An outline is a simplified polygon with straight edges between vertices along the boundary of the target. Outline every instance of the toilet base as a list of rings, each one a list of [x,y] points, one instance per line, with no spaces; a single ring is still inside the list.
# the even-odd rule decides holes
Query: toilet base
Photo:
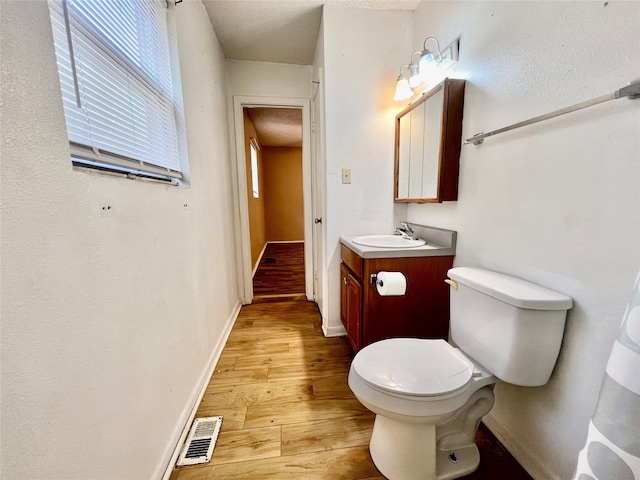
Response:
[[[378,415],[376,418],[370,444],[370,452],[374,463],[380,472],[387,478],[391,480],[452,480],[471,473],[477,469],[480,461],[480,456],[477,446],[473,444],[451,450],[440,450],[435,446],[436,425],[414,424],[403,423]]]
[[[373,462],[382,474],[390,480],[452,480],[473,472],[478,468],[480,460],[479,451],[474,441],[475,433],[481,418],[491,410],[494,401],[493,384],[475,391],[465,405],[446,419],[432,417],[433,423],[400,421],[377,413],[370,442],[370,451]]]
[[[437,470],[435,480],[453,480],[474,472],[478,468],[480,460],[479,451],[475,443],[461,448],[457,448],[453,451],[443,451],[438,449],[436,455],[436,462]]]
[[[436,450],[435,446],[436,432],[436,425],[401,422],[381,415],[376,415],[370,445],[370,451],[373,462],[381,473],[390,480],[436,480]]]

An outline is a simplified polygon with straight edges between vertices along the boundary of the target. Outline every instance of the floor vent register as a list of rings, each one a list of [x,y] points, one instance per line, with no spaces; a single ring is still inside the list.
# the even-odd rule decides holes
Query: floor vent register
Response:
[[[223,416],[215,416],[213,417],[199,418],[195,420],[187,437],[187,439],[176,464],[178,466],[182,466],[208,463],[211,459],[214,448],[220,429]]]

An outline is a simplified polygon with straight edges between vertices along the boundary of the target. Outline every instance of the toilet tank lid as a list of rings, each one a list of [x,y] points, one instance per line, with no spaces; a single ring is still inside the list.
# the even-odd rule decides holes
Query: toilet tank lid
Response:
[[[453,280],[499,300],[519,308],[541,310],[569,310],[572,306],[572,299],[566,295],[512,276],[480,268],[468,267],[456,267],[448,270],[448,276]]]

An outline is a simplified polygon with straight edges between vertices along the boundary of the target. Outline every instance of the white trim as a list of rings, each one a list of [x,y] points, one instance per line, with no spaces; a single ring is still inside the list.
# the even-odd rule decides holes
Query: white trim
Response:
[[[347,334],[346,330],[342,324],[338,325],[334,325],[330,326],[326,324],[323,316],[322,323],[322,330],[325,337],[331,337],[346,336]]]
[[[240,240],[238,244],[240,248],[240,271],[239,280],[241,281],[240,290],[244,304],[250,304],[253,298],[253,290],[252,279],[247,279],[247,272],[252,271],[250,236],[248,211],[247,188],[247,176],[245,159],[244,136],[244,128],[243,105],[239,97],[234,97],[234,115],[236,158],[236,188],[238,209],[237,213],[238,217],[239,234]]]
[[[252,275],[253,278],[258,268],[262,258],[266,250],[267,246],[269,242],[265,242],[265,244],[260,254],[259,255],[257,260],[253,268]]]
[[[326,167],[326,137],[324,71],[323,67],[318,67],[316,79],[318,83],[313,104],[313,113],[314,131],[313,148],[314,210],[314,218],[323,218],[322,223],[314,224],[314,257],[313,261],[316,286],[314,290],[315,298],[322,317],[329,316],[328,297],[328,291],[327,238],[327,226],[329,222],[327,215],[326,187],[327,182]]]
[[[293,294],[283,294],[263,295],[259,295],[258,299],[259,297],[260,302],[264,303],[265,301],[269,302],[269,299],[276,299],[289,298],[294,299],[304,294],[300,293],[295,293]]]
[[[244,304],[251,303],[253,299],[253,281],[251,254],[250,231],[248,213],[247,186],[247,176],[244,143],[244,122],[243,111],[244,107],[297,108],[302,109],[302,151],[304,234],[305,288],[305,293],[307,300],[314,301],[313,283],[313,244],[312,231],[313,227],[312,194],[311,177],[312,179],[311,151],[314,147],[311,143],[311,128],[310,101],[306,98],[292,98],[245,96],[233,96],[233,114],[236,152],[236,181],[237,221],[239,226],[240,240],[240,291]]]
[[[164,459],[168,458],[168,463],[161,462],[151,478],[159,478],[162,473],[162,480],[169,480],[183,445],[187,437],[199,406],[221,354],[242,307],[239,301],[234,308],[230,316],[218,341],[212,351],[211,356],[191,396],[192,401],[187,403],[174,432],[171,438],[175,440],[168,444],[162,457]]]

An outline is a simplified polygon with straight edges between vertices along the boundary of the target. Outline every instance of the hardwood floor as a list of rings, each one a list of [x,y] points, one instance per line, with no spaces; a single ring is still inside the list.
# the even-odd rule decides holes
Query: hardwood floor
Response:
[[[292,243],[268,243],[259,264],[253,279],[254,296],[259,300],[281,295],[299,296],[304,299],[305,289],[304,250],[304,242],[296,242]]]
[[[223,415],[224,420],[210,464],[176,468],[170,480],[239,479],[283,479],[362,480],[384,479],[371,460],[367,449],[375,416],[360,404],[348,387],[347,376],[353,353],[345,337],[325,338],[322,333],[319,314],[314,303],[303,301],[286,301],[275,303],[258,303],[243,307],[228,340],[195,417]],[[481,480],[494,479],[524,480],[530,478],[488,432],[479,431],[482,467],[467,479]]]

